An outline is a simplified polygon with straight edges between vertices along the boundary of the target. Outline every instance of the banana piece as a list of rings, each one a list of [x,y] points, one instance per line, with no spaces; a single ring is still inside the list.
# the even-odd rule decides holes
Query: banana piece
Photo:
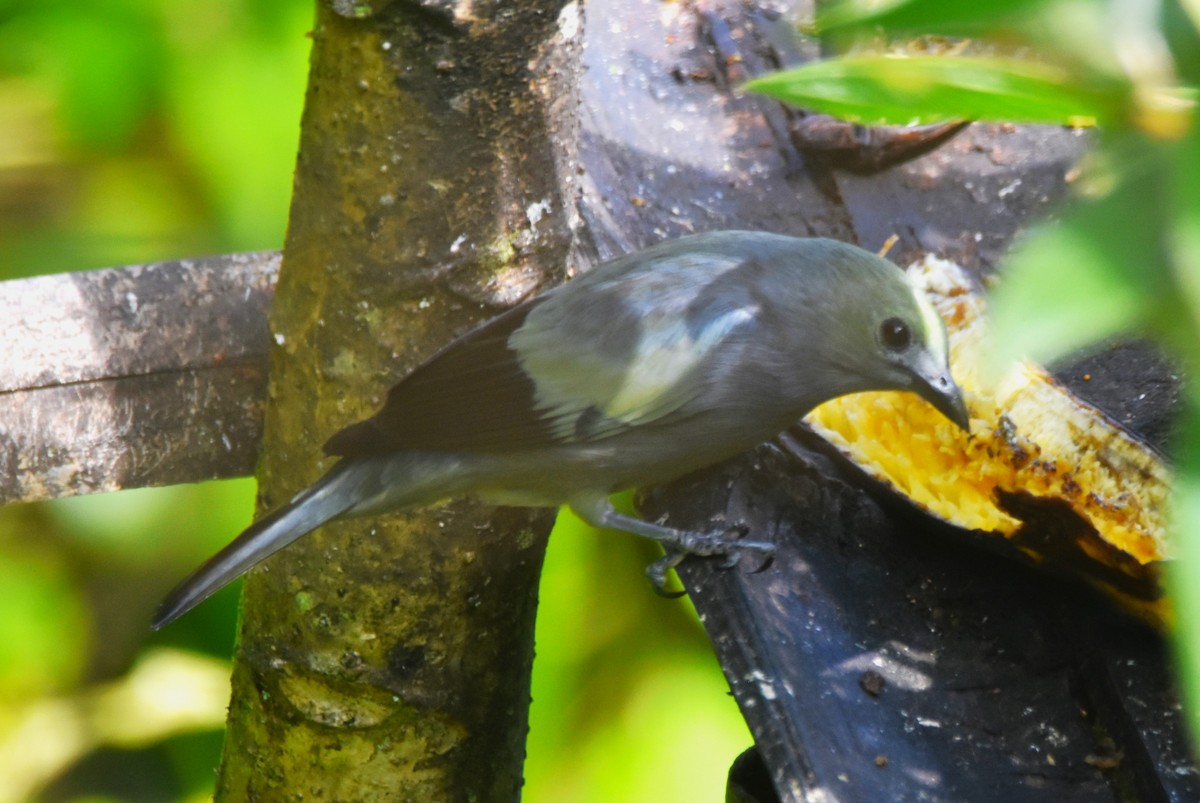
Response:
[[[1100,411],[1078,399],[1032,362],[1016,362],[997,382],[986,369],[986,303],[964,270],[951,262],[930,256],[908,268],[911,280],[927,294],[948,325],[952,371],[964,391],[971,416],[971,435],[965,434],[913,394],[886,392],[857,394],[827,402],[810,413],[805,422],[865,472],[931,514],[958,527],[1003,537],[1032,563],[1077,574],[1156,627],[1170,628],[1172,614],[1160,584],[1160,562],[1171,558],[1165,519],[1172,474],[1157,454]]]

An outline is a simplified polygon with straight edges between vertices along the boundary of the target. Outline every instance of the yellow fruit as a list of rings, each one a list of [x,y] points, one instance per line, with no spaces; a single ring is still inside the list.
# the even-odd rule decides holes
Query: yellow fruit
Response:
[[[972,420],[969,437],[914,394],[865,393],[834,400],[815,409],[805,421],[859,467],[930,513],[958,527],[1002,536],[1033,562],[1076,573],[1155,625],[1169,627],[1171,612],[1159,585],[1159,562],[1171,556],[1165,540],[1165,517],[1171,474],[1156,454],[1097,409],[1078,399],[1031,362],[1019,362],[996,381],[985,370],[986,304],[961,267],[931,256],[909,269],[910,276],[929,296],[948,325],[952,370],[963,389]]]

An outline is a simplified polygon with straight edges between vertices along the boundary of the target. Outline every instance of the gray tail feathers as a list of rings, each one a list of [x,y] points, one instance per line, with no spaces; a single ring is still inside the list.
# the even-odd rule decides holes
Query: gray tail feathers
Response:
[[[360,494],[363,469],[370,469],[363,461],[341,461],[315,483],[282,506],[254,523],[175,588],[160,604],[152,624],[154,630],[160,629],[184,614],[257,564],[307,533],[346,512],[361,500]]]

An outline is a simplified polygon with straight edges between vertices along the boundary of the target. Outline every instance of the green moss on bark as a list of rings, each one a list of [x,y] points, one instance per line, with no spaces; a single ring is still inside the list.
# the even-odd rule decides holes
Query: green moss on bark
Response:
[[[319,448],[330,434],[378,409],[389,384],[466,327],[560,275],[569,245],[545,109],[549,77],[529,69],[554,39],[558,3],[522,3],[499,14],[488,4],[474,3],[469,21],[394,3],[376,15],[347,19],[322,6],[318,11],[291,220],[272,321],[275,338],[264,448],[259,474],[263,510],[276,506],[330,467]],[[547,513],[494,509],[459,503],[431,510],[332,525],[303,538],[248,577],[218,797],[223,800],[506,800],[520,794],[537,583],[550,517]]]

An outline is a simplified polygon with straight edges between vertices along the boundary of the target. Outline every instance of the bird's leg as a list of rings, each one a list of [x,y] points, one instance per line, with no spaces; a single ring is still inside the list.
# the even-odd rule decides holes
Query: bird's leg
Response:
[[[614,509],[606,497],[599,496],[573,500],[568,506],[583,520],[594,527],[617,529],[654,540],[663,545],[666,554],[647,568],[647,575],[659,593],[669,596],[679,596],[674,592],[668,592],[665,587],[667,573],[689,555],[705,556],[726,555],[723,567],[735,566],[742,553],[749,551],[761,553],[764,559],[763,568],[768,565],[775,551],[774,545],[768,542],[743,540],[747,528],[737,526],[718,531],[708,532],[681,530],[623,514]]]

